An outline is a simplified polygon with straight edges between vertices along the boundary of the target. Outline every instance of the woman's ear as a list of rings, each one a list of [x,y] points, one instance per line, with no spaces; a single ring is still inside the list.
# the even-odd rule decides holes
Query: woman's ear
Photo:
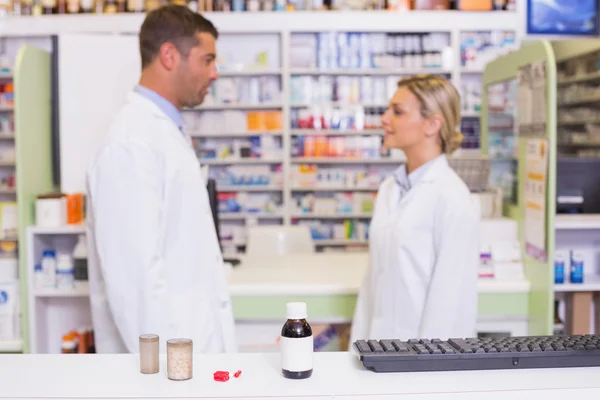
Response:
[[[443,119],[441,115],[433,114],[426,118],[425,123],[425,132],[428,137],[435,136],[439,133],[443,125]]]

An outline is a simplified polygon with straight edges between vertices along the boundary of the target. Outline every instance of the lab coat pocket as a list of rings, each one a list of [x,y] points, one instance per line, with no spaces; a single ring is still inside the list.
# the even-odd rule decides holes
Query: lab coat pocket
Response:
[[[235,336],[235,326],[231,301],[228,289],[227,280],[225,276],[225,270],[220,273],[216,274],[216,285],[215,283],[218,314],[223,342],[223,348],[225,352],[234,352],[237,350]]]

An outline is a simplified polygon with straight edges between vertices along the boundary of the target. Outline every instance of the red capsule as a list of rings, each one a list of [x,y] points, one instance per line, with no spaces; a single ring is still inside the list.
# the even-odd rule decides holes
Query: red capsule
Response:
[[[215,381],[225,382],[229,380],[229,372],[227,371],[216,371],[213,376]]]
[[[239,370],[234,373],[234,377],[237,378],[241,375],[242,372],[243,371]]]

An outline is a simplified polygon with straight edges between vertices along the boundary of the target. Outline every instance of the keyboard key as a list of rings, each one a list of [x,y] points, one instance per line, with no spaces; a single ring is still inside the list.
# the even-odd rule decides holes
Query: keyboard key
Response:
[[[372,351],[370,347],[366,341],[364,340],[358,340],[356,343],[356,345],[358,349],[361,353],[371,353]]]
[[[384,350],[380,344],[377,340],[369,340],[368,343],[371,348],[374,352],[384,352]]]
[[[455,348],[459,350],[463,349],[464,348],[471,347],[464,341],[466,340],[453,338],[454,339],[449,339],[448,342],[451,345]]]
[[[385,352],[396,352],[396,349],[392,342],[394,341],[390,340],[381,340],[380,343]]]
[[[403,343],[399,340],[393,340],[392,343],[398,352],[409,352],[409,348]]]

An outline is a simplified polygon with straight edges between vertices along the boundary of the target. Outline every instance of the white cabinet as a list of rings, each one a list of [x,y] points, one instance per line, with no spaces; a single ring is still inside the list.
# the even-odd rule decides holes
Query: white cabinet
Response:
[[[83,34],[63,34],[58,36],[55,49],[58,61],[57,72],[58,119],[60,158],[60,187],[63,192],[83,192],[85,188],[85,172],[91,156],[108,130],[110,124],[124,101],[128,92],[132,90],[139,79],[141,68],[138,39],[133,35]]]

